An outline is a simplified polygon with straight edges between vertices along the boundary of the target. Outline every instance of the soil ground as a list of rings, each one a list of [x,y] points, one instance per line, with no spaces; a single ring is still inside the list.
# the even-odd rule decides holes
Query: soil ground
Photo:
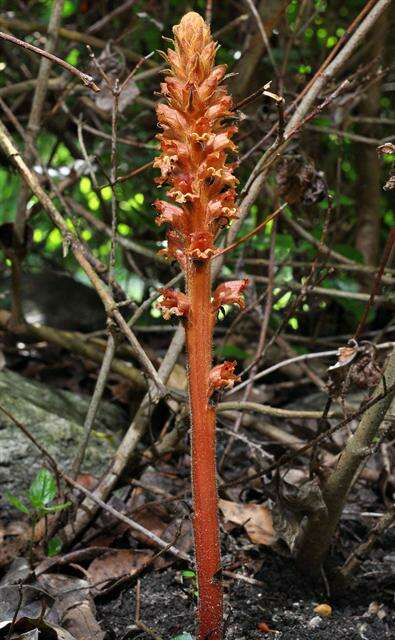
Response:
[[[297,572],[290,561],[268,550],[263,552],[262,568],[255,576],[265,586],[258,586],[239,581],[229,581],[226,595],[227,621],[226,640],[255,640],[273,637],[284,640],[395,640],[394,574],[388,573],[388,565],[378,565],[379,558],[371,559],[363,565],[361,578],[342,597],[328,598],[323,588],[312,589]],[[143,632],[134,626],[135,603],[135,587],[128,588],[109,601],[97,604],[97,617],[107,634],[108,640],[120,640],[124,638],[138,638],[142,640],[157,637],[168,640],[184,631],[194,634],[194,604],[192,590],[181,583],[180,572],[171,569],[148,574],[141,579],[141,620],[157,635],[153,636]],[[328,602],[332,607],[332,615],[328,618],[319,618],[314,611],[315,605]],[[258,631],[258,624],[266,622],[272,632]],[[382,549],[375,554],[380,555],[390,552]],[[387,536],[394,544],[394,536]],[[388,539],[386,546],[392,542]]]

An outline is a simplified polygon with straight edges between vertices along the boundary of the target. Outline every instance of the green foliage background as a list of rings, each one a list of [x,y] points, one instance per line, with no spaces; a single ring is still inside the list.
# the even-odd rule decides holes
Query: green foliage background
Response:
[[[361,149],[349,134],[358,134],[358,123],[348,116],[353,113],[352,96],[348,96],[350,102],[342,109],[326,112],[314,121],[314,126],[340,128],[344,134],[308,132],[303,138],[303,148],[319,170],[325,174],[335,215],[336,226],[332,248],[356,261],[363,261],[354,243],[358,219],[359,190],[356,156]],[[364,5],[360,0],[337,2],[314,1],[302,33],[291,48],[285,71],[285,97],[288,104],[311,77]],[[188,1],[180,0],[136,2],[130,12],[112,21],[97,36],[109,41],[121,39],[121,44],[142,56],[165,46],[161,37],[171,35],[171,28],[189,8],[205,13],[206,0]],[[157,195],[153,171],[149,170],[115,187],[118,203],[118,233],[156,251],[162,246],[163,230],[155,226],[152,202]],[[55,116],[50,116],[50,109],[56,107],[59,96],[50,92],[45,108],[43,124],[36,141],[42,164],[50,166],[56,182],[66,175],[81,158],[75,128],[63,108],[58,108]],[[155,154],[155,117],[152,109],[137,101],[126,108],[119,119],[119,136],[129,136],[146,144],[145,149],[118,144],[118,174],[125,174],[151,160]],[[103,210],[111,201],[111,189],[107,186],[110,167],[110,141],[88,134],[85,139],[89,155],[98,170],[99,191],[95,190],[87,171],[67,194],[102,220]],[[44,212],[37,209],[31,222],[33,229],[33,247],[24,268],[40,268],[43,260],[63,266],[80,279],[84,277],[70,254],[63,258],[61,235],[52,226]],[[112,1],[64,0],[62,27],[85,33],[92,24],[120,4]],[[36,76],[40,61],[2,41],[0,48],[0,88]],[[0,0],[0,17],[48,24],[52,5],[51,0],[36,0],[18,3]],[[0,155],[0,223],[14,220],[21,180]],[[137,302],[145,296],[150,285],[164,278],[147,265],[147,280],[143,280],[126,265],[122,252],[118,247],[116,258],[117,278]],[[283,19],[270,35],[275,62],[281,67],[286,51],[286,41],[294,31],[300,4],[299,0],[293,0],[287,4]],[[246,26],[240,26],[221,36],[218,60],[237,70],[237,62],[242,54],[248,32],[255,25],[250,19]],[[280,226],[277,238],[276,256],[278,260],[311,260],[316,252],[311,244],[290,234],[286,227]],[[108,260],[111,245],[108,238],[90,228],[82,218],[76,216],[67,222],[77,227],[94,254],[104,261]],[[86,46],[60,37],[56,54],[83,70],[91,72]],[[216,31],[247,10],[243,3],[213,1],[213,31]],[[248,231],[273,210],[273,200],[267,192],[253,205],[241,233]],[[326,199],[304,211],[311,233],[319,239],[330,200]],[[383,246],[394,217],[389,193],[382,191],[380,200],[381,232],[380,242]],[[353,291],[360,290],[360,281],[351,274],[339,272],[335,276],[326,278],[321,286]],[[33,95],[30,91],[22,100],[17,96],[6,101],[22,124],[26,124]],[[260,136],[277,117],[271,104],[257,102],[251,110],[258,113]],[[92,124],[92,120],[80,102],[78,92],[64,97],[66,107],[74,116]],[[379,117],[387,121],[395,120],[394,106],[384,80],[380,103]],[[274,76],[268,58],[264,55],[256,70],[253,85],[259,86]],[[268,257],[269,231],[251,240],[250,255]],[[140,96],[153,101],[161,79],[156,76],[139,82]],[[241,155],[256,142],[256,133],[248,136],[248,125],[241,124]],[[27,33],[16,30],[14,34],[42,47],[44,40],[37,28]],[[361,312],[361,303],[343,299],[338,301],[355,319]],[[297,277],[292,267],[284,266],[277,275],[277,285]],[[238,174],[242,185],[249,176],[257,155],[240,167]],[[390,125],[378,124],[375,132],[378,139],[390,135]],[[275,305],[278,312],[288,304],[291,294],[286,293]],[[110,135],[111,122],[98,118],[101,130]],[[382,184],[390,171],[389,159],[383,159]],[[394,47],[389,37],[385,53],[385,64],[391,57]],[[125,75],[133,65],[120,57],[119,62]],[[364,61],[358,56],[346,72],[353,72]],[[276,182],[273,174],[268,181],[272,193]],[[23,143],[17,133],[13,132],[14,138],[21,147]],[[298,321],[294,319],[290,329],[298,329]],[[161,58],[156,53],[153,60],[160,65]],[[28,207],[34,207],[36,199],[32,196]],[[62,73],[58,68],[53,68],[53,75]]]

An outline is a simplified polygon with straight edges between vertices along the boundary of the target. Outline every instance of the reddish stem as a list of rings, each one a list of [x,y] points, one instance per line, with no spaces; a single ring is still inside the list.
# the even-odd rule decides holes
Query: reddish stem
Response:
[[[192,482],[194,517],[193,522],[199,595],[198,613],[199,619],[199,629],[198,640],[220,640],[222,636],[222,587],[219,573],[221,568],[216,476],[216,462],[215,409],[209,402],[209,375],[212,363],[212,325],[210,260],[199,264],[189,259],[186,272],[187,289],[190,306],[186,327],[186,343],[188,355],[188,366],[190,405],[192,428]]]

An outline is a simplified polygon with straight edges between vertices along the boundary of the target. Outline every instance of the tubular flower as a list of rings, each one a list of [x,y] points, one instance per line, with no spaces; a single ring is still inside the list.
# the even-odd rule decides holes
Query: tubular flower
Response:
[[[203,231],[199,231],[189,235],[188,253],[194,260],[203,261],[207,260],[215,253],[215,249],[213,246],[213,237],[211,233]]]
[[[210,388],[210,396],[216,391],[227,390],[233,388],[234,384],[240,380],[240,377],[235,374],[234,372],[237,362],[224,361],[224,362],[212,368],[209,376]]]
[[[213,303],[213,311],[216,312],[220,309],[220,307],[226,304],[237,304],[241,310],[245,308],[245,302],[243,293],[248,284],[248,279],[244,279],[242,280],[225,282],[219,285],[214,292]]]
[[[157,304],[157,308],[161,310],[164,319],[169,320],[172,316],[185,317],[187,316],[189,309],[189,302],[187,296],[181,292],[170,289],[161,289],[160,291],[164,298]]]
[[[155,220],[156,224],[159,225],[166,223],[168,224],[178,231],[184,233],[187,231],[186,226],[187,220],[185,220],[185,217],[181,208],[175,205],[159,200],[154,201],[154,205],[159,214]]]
[[[169,231],[167,234],[167,248],[161,249],[158,253],[163,256],[167,259],[171,261],[178,261],[184,269],[186,265],[185,250],[185,245],[181,235],[174,231]]]
[[[161,91],[168,103],[157,106],[157,118],[162,131],[158,136],[161,147],[161,154],[154,162],[154,166],[160,169],[161,174],[155,181],[160,185],[166,182],[170,186],[166,196],[181,206],[177,207],[158,200],[155,205],[160,214],[157,219],[158,224],[165,222],[178,234],[180,246],[187,256],[200,260],[207,260],[215,254],[214,240],[218,230],[236,217],[237,210],[235,205],[237,180],[233,173],[235,165],[226,161],[228,154],[236,151],[236,147],[231,138],[237,130],[236,126],[223,123],[224,119],[234,115],[232,111],[232,100],[225,87],[220,84],[226,72],[225,65],[214,66],[217,47],[211,37],[209,28],[198,14],[191,12],[182,19],[180,24],[174,27],[174,50],[169,49],[164,56],[170,67],[170,73],[161,85]]]

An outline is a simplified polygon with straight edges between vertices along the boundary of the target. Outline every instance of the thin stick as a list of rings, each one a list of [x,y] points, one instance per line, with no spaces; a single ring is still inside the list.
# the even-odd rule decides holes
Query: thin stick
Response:
[[[221,402],[216,407],[218,412],[237,411],[255,412],[264,415],[269,415],[275,417],[293,419],[319,419],[323,416],[321,411],[305,410],[289,410],[249,401],[227,401]],[[328,417],[331,418],[343,415],[340,411],[330,412]]]
[[[8,631],[6,640],[11,640],[11,638],[13,634],[13,630],[19,614],[22,605],[23,599],[23,586],[20,582],[17,586],[18,590],[18,600],[12,620]]]
[[[104,49],[108,44],[108,40],[99,38],[85,33],[81,33],[75,30],[68,29],[60,27],[58,31],[58,37],[71,41],[89,45],[95,48]],[[48,29],[47,25],[39,22],[33,22],[16,19],[7,19],[0,15],[0,25],[10,30],[15,29],[21,31],[25,34],[37,31],[42,33],[46,33]],[[121,47],[117,47],[126,59],[133,62],[140,60],[141,56],[128,48]],[[151,75],[159,73],[163,68],[150,61],[149,64],[152,68]],[[147,76],[150,73],[146,72]]]
[[[266,475],[286,464],[288,464],[317,444],[319,444],[325,439],[331,436],[336,432],[346,426],[355,419],[360,417],[367,411],[386,398],[389,394],[394,392],[395,388],[395,382],[383,392],[370,400],[360,408],[349,416],[332,427],[321,433],[297,450],[292,452],[286,452],[274,463],[266,468],[261,472],[253,474],[247,473],[229,482],[224,483],[223,487],[231,487],[239,485],[245,482],[249,482]]]
[[[268,270],[269,282],[268,280],[265,306],[255,358],[251,369],[249,373],[249,383],[246,387],[243,397],[243,402],[249,401],[253,385],[253,379],[257,372],[259,364],[265,345],[270,316],[272,310],[273,296],[273,288],[275,272],[275,251],[276,229],[276,223],[274,223],[271,235],[269,266]],[[233,442],[233,438],[231,437],[225,449],[221,460],[220,469],[225,462],[226,456],[229,455]],[[239,431],[243,418],[242,412],[235,421],[234,430],[236,433]]]
[[[100,19],[92,25],[87,29],[87,33],[90,34],[95,33],[99,31],[109,22],[113,19],[120,16],[128,10],[135,4],[136,0],[127,0],[123,4],[108,12]]]
[[[347,558],[341,570],[342,574],[347,577],[354,573],[360,565],[364,558],[369,552],[376,542],[380,535],[389,528],[391,527],[395,520],[395,507],[393,507],[381,517],[369,533],[367,540],[358,545]]]
[[[351,36],[347,39],[346,43],[322,72],[323,65],[317,73],[309,87],[300,103],[299,107],[285,129],[285,141],[280,145],[274,145],[264,153],[255,167],[239,209],[239,218],[231,227],[228,234],[229,241],[233,240],[250,208],[255,201],[261,191],[269,169],[288,145],[292,139],[290,135],[302,121],[317,97],[331,79],[332,80],[350,59],[350,57],[358,47],[379,18],[391,4],[391,0],[378,0]],[[270,133],[276,130],[276,125]],[[262,142],[261,140],[256,147]]]
[[[257,9],[252,0],[245,0],[245,1],[254,17],[258,27],[260,33],[268,54],[269,59],[273,68],[274,72],[278,75],[277,66],[273,54],[269,40],[262,20]]]
[[[136,337],[127,324],[104,283],[90,264],[83,247],[79,242],[77,238],[69,229],[63,217],[51,199],[41,186],[37,178],[27,166],[8,133],[4,125],[0,121],[0,145],[6,154],[14,163],[24,179],[43,206],[51,219],[61,232],[65,242],[69,244],[76,259],[87,275],[100,297],[108,315],[113,317],[129,341],[146,374],[154,381],[158,391],[162,396],[166,394],[166,390],[156,370],[144,351]]]
[[[135,618],[135,622],[136,626],[143,630],[147,634],[155,640],[162,640],[161,636],[160,636],[154,631],[145,624],[141,619],[141,582],[138,578],[136,585],[136,593]]]
[[[115,353],[116,344],[114,337],[110,331],[108,338],[105,352],[97,379],[94,391],[88,409],[84,424],[84,435],[73,464],[71,473],[73,480],[77,477],[80,471],[81,465],[84,459],[90,436],[105,388],[107,380],[112,364]]]
[[[367,302],[371,296],[365,293],[359,292],[346,291],[312,285],[306,293],[313,294],[313,293],[329,297],[336,298],[352,299]],[[297,282],[287,282],[286,284],[278,286],[283,290],[305,291],[304,285]],[[381,303],[385,302],[392,303],[394,300],[394,294],[388,292],[388,294],[377,296],[375,301]],[[258,282],[267,282],[267,277],[263,276],[250,276]]]
[[[242,14],[236,18],[225,25],[215,32],[214,32],[213,36],[216,40],[221,34],[221,36],[238,26],[240,24],[247,21],[249,19],[249,15],[247,14]]]
[[[122,89],[119,85],[119,80],[117,78],[111,88],[113,100],[112,105],[111,138],[111,171],[110,176],[111,184],[114,185],[116,181],[117,173],[117,128],[118,120],[119,100]],[[110,282],[114,274],[115,262],[116,238],[117,224],[117,198],[115,190],[113,186],[111,194],[111,233],[110,244],[109,269],[109,278]]]
[[[50,60],[52,62],[62,67],[80,80],[83,84],[91,89],[95,92],[99,92],[100,88],[95,83],[91,76],[80,71],[75,67],[53,54],[48,52],[6,33],[0,32],[0,38],[22,47]]]
[[[105,501],[118,482],[119,478],[124,472],[147,428],[151,415],[152,403],[152,384],[144,398],[120,444],[109,469],[96,487],[95,494]],[[83,531],[98,511],[98,504],[89,500],[84,500],[77,511],[74,522],[63,529],[63,535],[68,545]],[[170,346],[163,360],[158,372],[163,381],[167,382],[184,344],[184,332],[181,325],[175,333]]]
[[[338,350],[329,350],[325,351],[305,354],[286,359],[262,371],[254,376],[253,380],[256,381],[268,375],[281,368],[295,363],[309,361],[311,360],[337,356],[338,354]],[[248,379],[227,392],[227,397],[237,392],[238,392],[248,384]],[[388,349],[395,346],[395,342],[388,342],[375,346],[379,349]]]
[[[362,333],[370,310],[374,303],[376,297],[379,292],[384,270],[387,263],[390,258],[395,241],[395,227],[393,227],[388,238],[383,252],[383,256],[374,281],[373,284],[371,293],[363,314],[360,320],[354,335],[354,339],[357,340]]]
[[[124,176],[120,176],[116,179],[116,183],[122,183],[128,180],[133,177],[142,173],[149,168],[153,167],[153,160],[148,162],[143,165],[132,170]]]
[[[213,10],[213,0],[207,0],[206,3],[206,15],[205,17],[206,23],[210,25],[212,20]]]
[[[242,244],[258,233],[270,222],[276,218],[287,205],[287,203],[285,203],[269,216],[261,223],[254,229],[238,240],[222,249],[217,252],[213,258],[214,259],[220,256],[222,256],[228,253]]]

